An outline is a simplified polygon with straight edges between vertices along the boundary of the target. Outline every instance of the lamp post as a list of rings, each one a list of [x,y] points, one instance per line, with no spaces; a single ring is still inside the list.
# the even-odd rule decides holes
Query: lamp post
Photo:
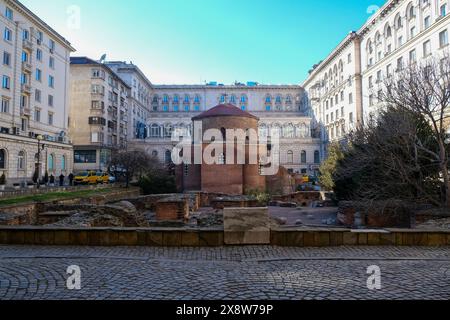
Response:
[[[38,143],[37,164],[37,189],[40,189],[40,167],[41,149],[41,141],[43,140],[43,136],[42,135],[38,135],[37,137]],[[44,145],[42,145],[42,148],[44,148]]]

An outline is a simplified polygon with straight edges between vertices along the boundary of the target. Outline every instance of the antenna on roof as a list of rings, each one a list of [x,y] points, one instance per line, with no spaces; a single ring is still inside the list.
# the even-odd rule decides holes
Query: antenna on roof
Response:
[[[100,59],[100,63],[104,63],[106,59],[107,55],[105,54],[103,54]]]

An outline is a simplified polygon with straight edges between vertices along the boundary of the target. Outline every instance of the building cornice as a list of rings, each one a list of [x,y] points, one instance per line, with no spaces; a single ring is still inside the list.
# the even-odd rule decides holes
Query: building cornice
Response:
[[[339,43],[337,47],[314,69],[308,77],[301,85],[301,86],[305,88],[324,68],[328,66],[329,63],[342,53],[342,51],[348,47],[348,45],[359,38],[358,34],[353,31],[348,34],[344,40]]]
[[[299,85],[265,85],[249,86],[241,85],[243,86],[231,85],[218,86],[202,85],[197,85],[155,85],[152,87],[156,90],[182,90],[180,89],[187,90],[191,89],[194,90],[233,90],[231,89],[238,90],[266,90],[270,89],[289,90],[301,90],[304,88]]]
[[[5,0],[8,6],[12,7],[17,11],[24,15],[31,20],[37,25],[41,28],[46,30],[49,33],[61,44],[67,49],[72,52],[75,52],[76,50],[71,44],[68,40],[67,40],[57,32],[45,22],[20,2],[16,0]]]

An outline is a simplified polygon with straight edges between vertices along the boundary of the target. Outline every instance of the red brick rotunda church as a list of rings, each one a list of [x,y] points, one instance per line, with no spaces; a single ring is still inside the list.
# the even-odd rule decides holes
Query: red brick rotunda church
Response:
[[[217,155],[213,152],[209,153],[215,158],[219,160],[212,164],[206,164],[203,156],[202,159],[202,164],[184,164],[176,167],[177,183],[179,190],[183,192],[194,191],[200,191],[212,193],[221,193],[233,195],[240,195],[248,193],[250,191],[265,191],[266,187],[266,178],[260,174],[260,164],[250,161],[250,150],[259,150],[255,148],[255,138],[257,140],[258,125],[259,119],[253,115],[231,104],[221,104],[191,119],[194,123],[201,122],[202,126],[202,131],[201,136],[204,137],[205,130],[214,129],[221,134],[223,143],[222,154]],[[227,129],[233,130],[241,129],[245,132],[254,132],[250,140],[249,134],[243,139],[233,139],[234,143],[233,151],[234,153],[234,159],[233,164],[227,164],[227,159],[233,155],[227,154],[226,140],[232,138],[226,137]],[[208,153],[210,149],[207,149],[216,138],[212,138],[209,142],[204,138],[202,144],[192,147],[192,163],[194,163],[194,156],[195,148],[201,148],[201,154]],[[238,150],[245,150],[245,160],[244,164],[239,164],[238,160]],[[232,148],[228,148],[228,153]]]

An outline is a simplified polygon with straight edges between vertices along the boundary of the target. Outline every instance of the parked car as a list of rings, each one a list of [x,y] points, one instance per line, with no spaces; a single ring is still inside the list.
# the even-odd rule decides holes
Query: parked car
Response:
[[[109,176],[109,183],[113,184],[114,183],[116,182],[116,178],[114,176],[110,175]]]
[[[98,173],[94,171],[82,171],[84,172],[77,173],[74,178],[74,185],[78,185],[83,184],[83,185],[92,184],[97,184],[99,179]]]
[[[110,175],[108,173],[104,172],[105,173],[99,172],[97,172],[98,179],[98,183],[102,184],[106,184],[110,183]]]

